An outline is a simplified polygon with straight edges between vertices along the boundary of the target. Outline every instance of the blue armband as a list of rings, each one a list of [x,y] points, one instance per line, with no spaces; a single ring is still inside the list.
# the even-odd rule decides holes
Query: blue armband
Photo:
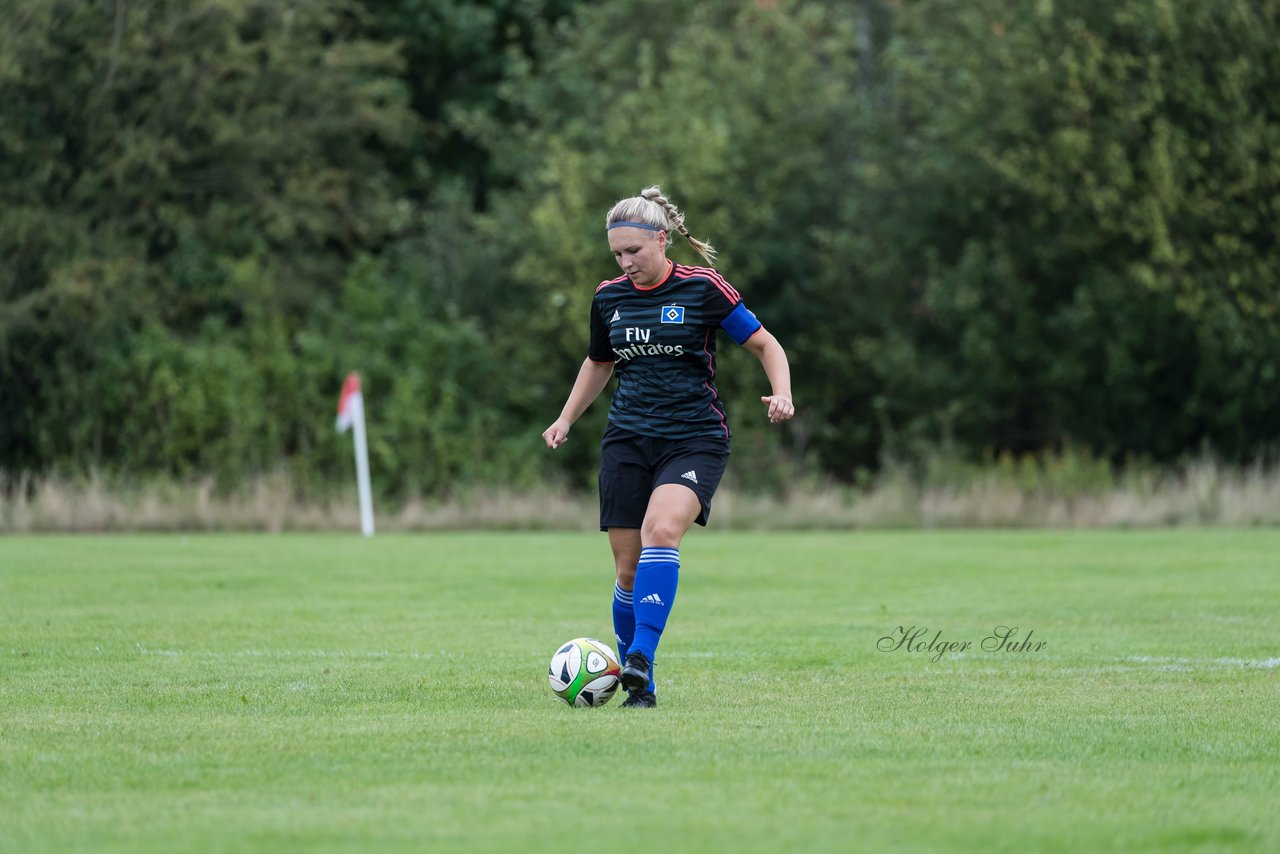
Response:
[[[719,324],[737,344],[742,345],[757,331],[763,326],[750,310],[746,308],[745,304],[740,302],[726,318]]]

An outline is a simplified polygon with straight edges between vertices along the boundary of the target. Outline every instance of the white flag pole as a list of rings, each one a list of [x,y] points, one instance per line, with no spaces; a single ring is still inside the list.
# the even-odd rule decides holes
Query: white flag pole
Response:
[[[362,395],[357,395],[351,404],[355,407],[353,428],[361,524],[363,535],[370,538],[374,533],[374,525],[365,423],[365,419]]]
[[[355,457],[362,532],[367,537],[374,535],[374,526],[367,446],[365,418],[361,385],[358,374],[352,372],[347,377],[344,383],[340,399],[337,426],[338,432],[344,432],[349,427],[353,429]]]

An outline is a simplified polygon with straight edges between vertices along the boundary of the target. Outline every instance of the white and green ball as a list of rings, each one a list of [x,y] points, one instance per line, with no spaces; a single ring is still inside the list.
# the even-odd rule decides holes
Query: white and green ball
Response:
[[[549,679],[552,691],[571,706],[582,707],[602,706],[610,700],[619,686],[621,668],[609,646],[593,638],[582,637],[571,640],[562,645],[552,657],[549,668]]]

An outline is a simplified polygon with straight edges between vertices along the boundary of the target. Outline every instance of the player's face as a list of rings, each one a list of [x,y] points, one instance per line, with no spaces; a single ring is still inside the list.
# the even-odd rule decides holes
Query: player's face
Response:
[[[609,231],[608,236],[610,247],[618,264],[635,286],[648,287],[658,284],[667,275],[668,269],[665,253],[667,237],[666,232],[654,232],[632,227],[620,227]]]

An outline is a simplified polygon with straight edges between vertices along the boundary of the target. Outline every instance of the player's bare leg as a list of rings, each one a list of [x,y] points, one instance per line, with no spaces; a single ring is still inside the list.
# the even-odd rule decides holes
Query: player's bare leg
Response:
[[[641,530],[636,528],[628,528],[610,527],[608,531],[609,542],[614,558],[617,585],[623,590],[629,591],[633,589],[636,569],[642,546]]]
[[[682,539],[701,512],[701,504],[697,494],[690,488],[680,484],[666,483],[658,486],[651,495],[640,534],[642,547],[678,548]]]

